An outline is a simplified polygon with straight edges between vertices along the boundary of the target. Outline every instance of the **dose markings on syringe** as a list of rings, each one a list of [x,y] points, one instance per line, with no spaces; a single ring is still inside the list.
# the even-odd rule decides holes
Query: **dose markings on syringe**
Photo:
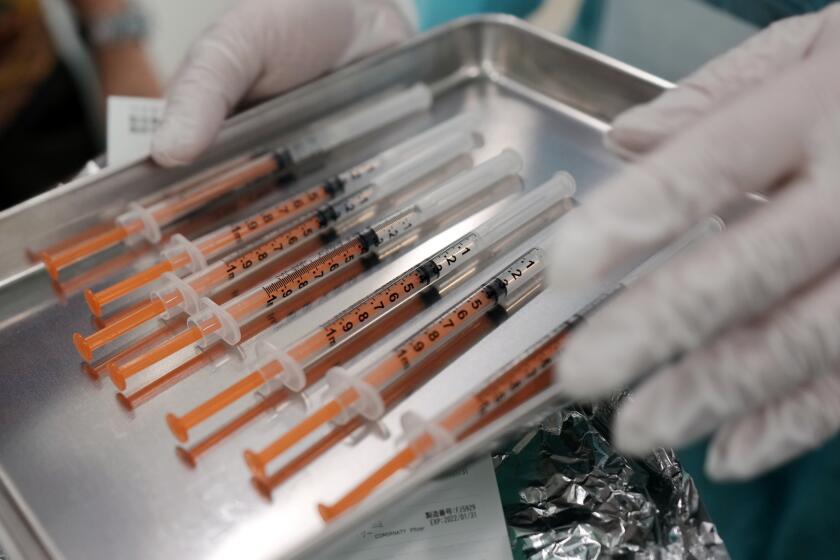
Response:
[[[418,287],[428,283],[430,279],[420,267],[400,277],[348,312],[334,319],[323,327],[323,335],[327,338],[329,345],[333,346],[351,334],[354,327],[381,314],[398,305],[404,295],[408,296]],[[454,267],[458,261],[472,251],[476,236],[471,235],[447,248],[430,259],[429,263],[434,266],[438,275],[445,269]]]
[[[319,347],[332,347],[352,335],[355,329],[360,328],[363,324],[379,317],[398,305],[400,301],[408,297],[428,281],[419,270],[413,270],[401,276],[349,311],[335,318],[321,328],[318,333]]]
[[[433,351],[475,318],[493,308],[497,296],[495,290],[489,286],[484,286],[422,331],[392,351],[388,359],[364,376],[365,381],[375,387],[382,387],[394,378],[399,372],[408,370]]]
[[[166,225],[188,212],[230,191],[242,188],[252,181],[268,175],[277,170],[277,164],[274,158],[264,156],[252,160],[235,169],[226,172],[219,176],[185,191],[171,198],[165,199],[155,204],[149,209],[154,219],[161,225]]]
[[[199,246],[200,250],[206,254],[212,254],[248,240],[270,226],[273,222],[291,219],[316,206],[329,198],[329,194],[323,185],[318,186],[284,201],[258,214],[250,216],[239,222],[226,227],[225,230],[202,241]]]
[[[266,307],[273,305],[277,299],[285,299],[297,292],[350,264],[368,251],[364,242],[359,237],[344,242],[294,269],[288,273],[282,274],[269,284],[263,285],[261,289],[265,296],[264,303]]]
[[[239,275],[250,268],[256,263],[267,259],[271,254],[283,251],[303,240],[308,238],[321,229],[321,220],[316,216],[298,223],[263,243],[231,259],[223,261],[227,280],[234,280]]]
[[[561,329],[522,361],[511,368],[463,403],[454,409],[441,420],[441,425],[446,429],[455,433],[467,428],[471,424],[478,421],[514,395],[518,390],[543,371],[545,366],[559,349],[568,334],[568,329]]]
[[[433,267],[439,276],[445,268],[452,268],[474,248],[475,236],[471,235],[448,247],[431,258],[427,263],[403,274],[351,309],[331,319],[315,333],[292,351],[296,359],[304,359],[323,349],[334,346],[351,336],[362,325],[378,318],[399,305],[431,280],[427,267]]]

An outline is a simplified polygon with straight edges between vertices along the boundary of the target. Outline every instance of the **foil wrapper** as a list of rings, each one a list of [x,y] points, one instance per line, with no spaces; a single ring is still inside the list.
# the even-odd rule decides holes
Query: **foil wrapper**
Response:
[[[616,400],[588,408],[571,408],[551,416],[508,448],[493,455],[514,557],[518,559],[536,559],[592,560],[600,558],[615,558],[640,560],[729,559],[725,546],[703,508],[692,479],[682,468],[672,450],[660,449],[641,460],[626,457],[616,451],[609,441],[609,423]]]

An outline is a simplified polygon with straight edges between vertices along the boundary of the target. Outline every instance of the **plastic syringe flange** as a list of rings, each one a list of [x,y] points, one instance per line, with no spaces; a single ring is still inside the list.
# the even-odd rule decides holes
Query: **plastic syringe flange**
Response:
[[[412,411],[408,411],[402,415],[400,422],[404,431],[403,437],[407,440],[406,444],[412,447],[419,457],[429,453],[435,453],[452,446],[456,443],[456,437],[450,432],[436,422],[428,420],[422,416]],[[434,446],[431,450],[414,449],[415,441],[424,434],[427,435],[432,439]]]
[[[345,368],[338,366],[330,369],[325,376],[329,389],[327,398],[336,400],[343,408],[342,413],[334,419],[338,423],[343,424],[350,420],[356,412],[368,420],[375,420],[381,417],[385,411],[385,404],[379,392],[372,386],[359,377],[350,374]],[[351,407],[345,407],[338,396],[351,389],[359,395]]]
[[[381,420],[367,421],[364,425],[349,435],[345,442],[349,446],[354,446],[369,436],[373,436],[383,441],[387,440],[390,436],[390,431],[385,423]]]
[[[143,224],[143,229],[140,233],[151,243],[157,243],[162,239],[162,234],[160,226],[149,210],[137,202],[132,202],[127,205],[129,210],[121,215],[116,217],[115,221],[121,226],[126,227],[131,222],[138,220]]]
[[[307,386],[307,379],[305,371],[299,362],[291,357],[286,351],[280,348],[272,342],[267,340],[261,340],[257,342],[255,350],[257,363],[265,364],[271,361],[277,361],[282,367],[283,372],[276,376],[269,376],[263,373],[263,366],[257,370],[267,384],[275,384],[279,382],[291,391],[296,392],[302,391]]]
[[[279,403],[275,404],[266,410],[266,415],[272,418],[282,415],[282,422],[291,426],[297,424],[304,419],[313,407],[309,397],[303,392],[299,393],[293,393],[289,395]],[[257,401],[261,402],[268,398],[275,391],[269,387],[263,387],[255,392],[254,396]]]
[[[207,267],[207,261],[205,256],[194,243],[181,234],[174,234],[168,245],[161,252],[162,257],[170,261],[175,259],[182,253],[186,253],[190,259],[190,263],[187,267],[188,273],[194,273]]]
[[[183,312],[193,315],[199,312],[201,303],[201,296],[183,279],[173,272],[167,272],[162,277],[166,282],[165,286],[161,289],[152,292],[151,296],[165,303],[167,294],[174,291],[180,295],[181,301],[177,306],[167,308],[163,315],[167,319],[171,319]]]
[[[236,320],[224,309],[215,302],[205,296],[201,301],[201,311],[188,320],[188,325],[202,330],[204,337],[199,346],[205,348],[219,337],[228,344],[233,345],[237,344],[241,339],[241,330]],[[202,325],[212,318],[222,327],[210,335],[204,332]]]

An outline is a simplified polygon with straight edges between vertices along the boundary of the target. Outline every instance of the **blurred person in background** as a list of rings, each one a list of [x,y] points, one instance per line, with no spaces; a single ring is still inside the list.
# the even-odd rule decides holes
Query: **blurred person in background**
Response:
[[[47,17],[54,4],[37,0],[0,0],[0,186],[0,209],[25,200],[70,177],[88,161],[102,152],[101,124],[105,98],[110,95],[160,96],[160,88],[155,74],[142,48],[147,29],[146,19],[130,0],[70,0],[74,27],[67,30]],[[58,35],[77,35],[96,69],[93,76],[78,75],[67,61]]]

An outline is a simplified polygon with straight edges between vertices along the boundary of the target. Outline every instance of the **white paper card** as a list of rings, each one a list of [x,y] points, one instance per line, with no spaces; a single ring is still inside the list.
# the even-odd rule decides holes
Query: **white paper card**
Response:
[[[160,122],[162,116],[165,103],[163,99],[120,96],[109,96],[107,100],[107,123],[106,132],[107,160],[109,166],[119,165],[140,159],[148,155],[150,151],[152,136]]]
[[[396,558],[403,560],[426,560],[448,558],[463,560],[508,560],[512,559],[501,503],[491,459],[487,457],[448,477],[432,481],[421,491],[404,503],[384,511],[379,519],[373,520],[357,534],[345,538],[342,542],[340,559],[348,560],[382,560]],[[330,560],[340,558],[334,555]]]

